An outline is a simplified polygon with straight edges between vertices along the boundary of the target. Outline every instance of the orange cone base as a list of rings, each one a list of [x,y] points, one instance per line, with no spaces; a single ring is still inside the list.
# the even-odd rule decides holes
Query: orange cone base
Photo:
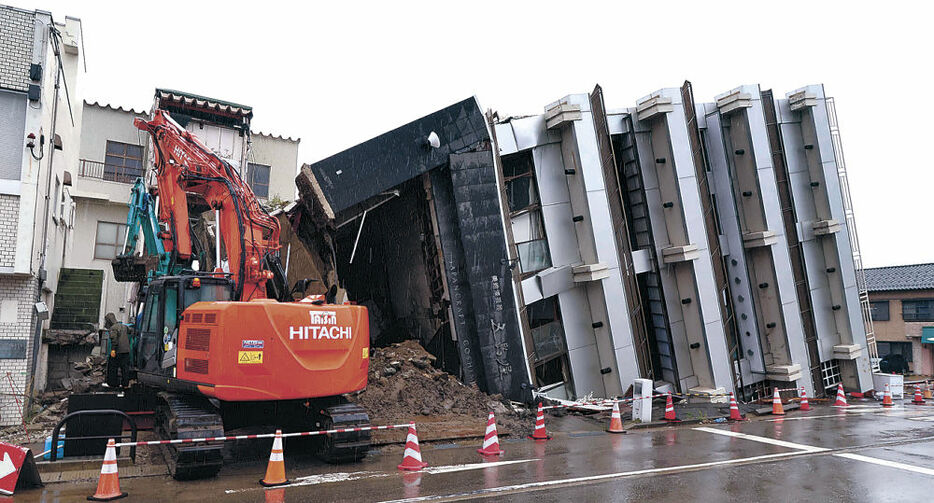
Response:
[[[914,401],[914,400],[910,403],[917,405],[923,405],[926,403],[923,400],[919,401]]]
[[[674,419],[665,419],[663,420],[669,423],[676,423],[681,422],[681,420],[676,418]]]
[[[891,403],[883,403],[882,406],[886,408],[892,407],[895,404]]]
[[[486,449],[480,448],[476,449],[478,453],[485,456],[499,456],[504,454],[504,451],[498,448],[498,446],[491,446],[485,450]]]
[[[267,487],[274,487],[283,485],[287,485],[291,482],[287,479],[279,482],[268,482],[264,480],[260,480],[259,482],[262,486]]]
[[[401,464],[397,465],[397,469],[401,470],[410,471],[418,471],[428,466],[428,462],[420,462],[413,459],[409,462],[407,457],[407,460]]]
[[[123,498],[128,496],[127,492],[120,493],[108,496],[101,496],[95,495],[86,497],[88,501],[111,501]]]
[[[546,433],[544,436],[538,436],[538,437],[533,433],[532,435],[528,435],[527,438],[534,440],[549,440],[553,437]]]

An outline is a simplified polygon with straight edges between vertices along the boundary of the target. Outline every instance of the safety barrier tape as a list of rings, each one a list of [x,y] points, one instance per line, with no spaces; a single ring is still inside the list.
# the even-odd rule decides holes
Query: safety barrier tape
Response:
[[[277,436],[274,432],[269,434],[256,434],[194,438],[163,440],[149,441],[127,442],[116,443],[114,447],[160,445],[217,442],[222,441],[273,438]],[[381,430],[385,430],[397,428],[407,428],[415,423],[405,423],[407,424],[387,425],[346,428],[340,428],[328,430],[298,432],[286,433],[281,434],[282,438],[305,436],[311,436],[364,431]]]

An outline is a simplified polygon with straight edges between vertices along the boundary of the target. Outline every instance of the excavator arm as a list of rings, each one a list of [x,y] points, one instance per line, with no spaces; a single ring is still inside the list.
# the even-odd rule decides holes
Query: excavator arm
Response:
[[[137,179],[131,190],[128,206],[126,238],[123,248],[112,262],[115,277],[117,281],[143,282],[148,278],[156,277],[179,272],[170,267],[171,257],[165,250],[162,240],[157,238],[159,230],[158,220],[155,213],[155,206],[142,178]],[[144,256],[136,256],[135,252],[140,233],[142,233],[144,244]]]
[[[234,299],[245,301],[267,297],[267,283],[272,279],[273,296],[282,299],[287,291],[278,258],[280,226],[277,220],[266,212],[251,190],[231,165],[216,155],[197,138],[174,121],[165,110],[157,109],[152,120],[134,119],[136,128],[149,133],[154,147],[154,164],[159,200],[159,221],[168,225],[167,231],[158,234],[167,253],[180,263],[188,264],[192,258],[192,239],[189,223],[189,196],[198,196],[214,211],[218,232],[217,239],[222,241],[227,255],[230,276],[234,283]]]

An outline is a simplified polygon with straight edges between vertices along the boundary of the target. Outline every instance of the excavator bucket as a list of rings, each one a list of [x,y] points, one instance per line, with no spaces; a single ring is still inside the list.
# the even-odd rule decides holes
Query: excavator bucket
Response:
[[[154,269],[157,261],[156,257],[128,255],[119,255],[111,261],[115,279],[120,282],[144,282],[147,278],[149,271]]]

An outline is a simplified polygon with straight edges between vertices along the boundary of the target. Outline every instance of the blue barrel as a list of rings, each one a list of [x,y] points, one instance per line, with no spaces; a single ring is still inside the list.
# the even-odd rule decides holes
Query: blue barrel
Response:
[[[63,451],[65,434],[63,432],[59,437],[57,444],[56,455],[57,459],[63,459]],[[46,437],[44,448],[44,451],[49,451],[44,454],[43,459],[48,461],[51,457],[51,445],[52,439],[51,435]]]

